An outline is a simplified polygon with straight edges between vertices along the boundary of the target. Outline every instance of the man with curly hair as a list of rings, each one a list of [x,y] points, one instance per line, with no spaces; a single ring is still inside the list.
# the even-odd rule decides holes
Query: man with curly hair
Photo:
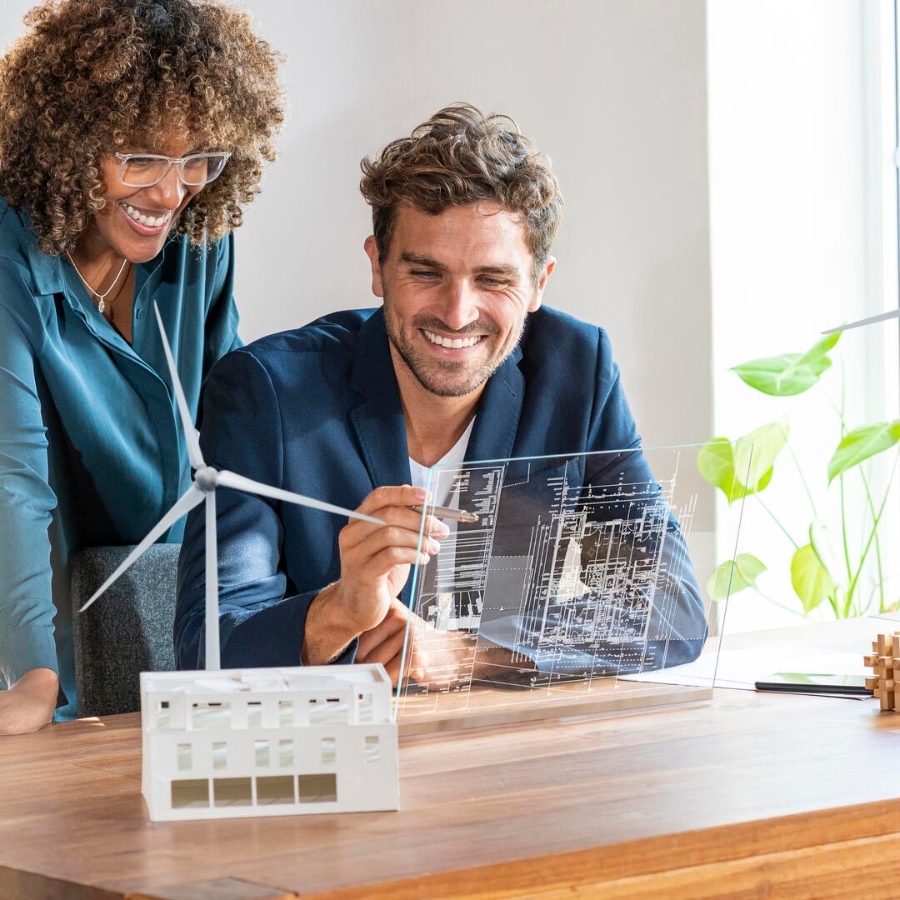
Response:
[[[418,550],[420,515],[414,508],[425,504],[426,468],[440,462],[618,450],[631,481],[653,483],[603,330],[542,306],[542,294],[556,263],[550,253],[562,212],[562,198],[548,159],[504,116],[485,116],[472,106],[457,104],[442,111],[363,165],[362,193],[373,209],[374,234],[364,242],[381,308],[338,312],[302,328],[264,339],[221,360],[205,389],[202,443],[206,460],[259,481],[353,508],[386,522],[387,527],[356,521],[342,527],[336,516],[226,490],[219,497],[219,573],[222,664],[227,667],[381,661],[397,683],[408,613],[410,567],[436,554],[449,528],[429,515],[421,554]],[[190,514],[181,553],[175,651],[179,665],[191,669],[203,666],[204,570],[203,516]],[[698,587],[688,562],[671,590],[670,618],[654,632],[675,638],[666,647],[667,665],[695,657],[704,642],[705,620]],[[471,658],[472,634],[446,634],[446,644],[411,657],[409,676],[428,683],[439,667],[447,687]],[[542,668],[540,656],[494,632],[489,650],[481,641],[476,678],[497,675],[515,663],[517,669]],[[665,543],[672,553],[687,555],[674,519]]]
[[[0,689],[0,733],[28,731],[76,712],[67,562],[80,547],[135,544],[177,499],[190,475],[153,306],[159,307],[192,411],[196,411],[202,384],[219,356],[239,345],[233,295],[233,229],[241,224],[243,206],[257,194],[263,163],[275,158],[274,138],[283,121],[283,98],[277,75],[280,57],[254,33],[248,16],[223,3],[202,0],[46,0],[26,16],[27,30],[0,60]]]

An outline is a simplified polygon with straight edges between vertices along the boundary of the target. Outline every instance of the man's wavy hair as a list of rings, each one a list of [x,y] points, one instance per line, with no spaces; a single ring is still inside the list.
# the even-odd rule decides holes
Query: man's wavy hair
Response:
[[[363,174],[359,188],[372,209],[374,235],[380,259],[386,260],[398,209],[405,205],[436,215],[450,208],[489,200],[520,216],[525,227],[527,244],[533,255],[535,278],[545,265],[561,220],[563,201],[549,158],[535,148],[529,139],[522,134],[514,120],[502,115],[486,115],[470,104],[459,103],[446,107],[414,129],[410,136],[393,141],[373,160],[366,156],[361,163]]]
[[[242,206],[256,197],[264,160],[275,160],[274,139],[284,120],[283,91],[277,78],[281,56],[253,33],[250,16],[222,3],[203,0],[47,0],[25,15],[27,30],[0,60],[0,192],[13,208],[27,208],[42,251],[55,256],[73,248],[96,211],[104,206],[100,158],[130,145],[177,135],[200,135],[205,148],[233,153],[221,176],[197,194],[181,214],[174,228],[196,244],[220,238],[242,223]]]

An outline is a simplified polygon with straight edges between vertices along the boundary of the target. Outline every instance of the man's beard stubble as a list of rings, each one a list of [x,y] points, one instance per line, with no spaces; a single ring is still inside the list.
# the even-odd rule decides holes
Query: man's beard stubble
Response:
[[[407,342],[397,322],[386,291],[383,304],[387,334],[392,345],[418,383],[428,392],[441,397],[462,397],[475,391],[483,385],[505,361],[520,342],[525,326],[524,320],[509,352],[498,360],[489,359],[481,365],[461,384],[448,384],[454,373],[464,372],[466,365],[465,361],[436,362],[432,360],[425,361],[411,343]],[[458,330],[450,328],[436,317],[416,317],[412,324],[414,328],[449,334],[460,337],[473,333],[494,335],[499,332],[496,326],[478,321]]]

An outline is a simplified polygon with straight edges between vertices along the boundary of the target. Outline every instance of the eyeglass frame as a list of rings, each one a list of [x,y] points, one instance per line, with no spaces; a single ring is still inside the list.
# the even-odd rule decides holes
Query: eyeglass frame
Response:
[[[180,181],[186,187],[203,187],[215,180],[220,176],[232,153],[225,151],[211,151],[189,154],[180,158],[172,158],[161,154],[143,153],[130,153],[124,154],[116,151],[113,155],[120,161],[119,180],[123,186],[136,188],[149,188],[158,184],[167,176],[173,165],[176,166]],[[140,158],[165,161],[169,164],[156,181],[145,184],[134,184],[124,181],[124,168],[133,158]],[[224,157],[221,169],[213,177],[200,184],[192,184],[186,181],[184,175],[184,165],[189,160],[205,157]]]

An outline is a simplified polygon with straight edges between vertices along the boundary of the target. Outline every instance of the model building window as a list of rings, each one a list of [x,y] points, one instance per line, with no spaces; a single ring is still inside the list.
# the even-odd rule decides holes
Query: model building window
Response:
[[[263,776],[256,779],[257,805],[290,804],[295,803],[295,780],[293,776]]]
[[[227,768],[228,746],[226,742],[213,742],[212,747],[213,769],[221,770]]]
[[[156,727],[161,730],[171,728],[171,722],[170,705],[169,701],[159,701],[156,711]]]
[[[209,783],[207,779],[174,780],[171,785],[173,809],[192,808],[206,808],[210,807],[209,796]]]
[[[250,778],[222,778],[213,780],[213,789],[214,803],[215,807],[230,806],[249,806],[252,802],[252,782]]]
[[[336,739],[332,737],[322,738],[320,743],[321,755],[321,760],[323,765],[336,765]]]
[[[177,755],[178,771],[190,771],[192,767],[192,748],[191,744],[177,744]]]
[[[342,725],[349,724],[349,713],[348,704],[330,700],[325,704],[320,704],[310,709],[309,716],[309,722],[311,726],[334,725]]]
[[[299,790],[298,797],[300,803],[307,803],[334,802],[337,800],[336,777],[334,773],[327,773],[323,774],[303,775],[298,776],[298,786]]]
[[[191,720],[193,730],[228,730],[231,726],[231,703],[212,702],[208,703],[202,702],[192,703]]]

